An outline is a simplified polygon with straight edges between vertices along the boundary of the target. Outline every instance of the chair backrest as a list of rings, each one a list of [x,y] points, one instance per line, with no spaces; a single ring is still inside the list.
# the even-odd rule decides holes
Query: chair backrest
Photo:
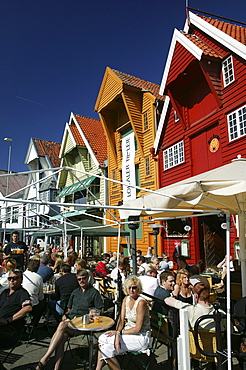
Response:
[[[242,298],[242,284],[240,283],[231,283],[230,287],[231,289],[231,299],[234,300],[238,300]]]
[[[198,341],[200,346],[205,352],[210,353],[216,353],[217,348],[216,343],[216,332],[214,331],[207,330],[203,329],[199,329],[198,332]],[[195,341],[194,334],[194,330],[190,328],[189,332],[190,352],[190,357],[193,359],[204,362],[217,362],[217,358],[215,357],[209,357],[202,354],[200,352],[196,346]]]
[[[168,318],[164,315],[163,314],[151,311],[150,314],[150,319],[152,334],[152,335],[157,345],[158,341],[159,343],[168,344],[172,342],[170,332],[170,328]]]
[[[71,293],[64,293],[63,295],[62,293],[60,305],[61,307],[64,311],[65,312],[67,310],[67,306],[69,301],[69,299],[71,295]]]

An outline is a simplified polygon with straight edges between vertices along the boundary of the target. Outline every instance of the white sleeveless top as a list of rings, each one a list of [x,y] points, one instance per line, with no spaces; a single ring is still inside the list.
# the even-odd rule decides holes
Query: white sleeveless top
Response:
[[[145,299],[139,296],[136,300],[132,309],[131,310],[129,306],[130,298],[131,297],[127,296],[126,301],[126,315],[127,323],[125,327],[125,329],[129,329],[136,326],[136,318],[137,314],[136,312],[137,306],[140,300],[144,300],[145,302]],[[146,334],[146,332],[150,331],[150,322],[149,311],[148,306],[145,312],[143,323],[140,333],[141,334]]]

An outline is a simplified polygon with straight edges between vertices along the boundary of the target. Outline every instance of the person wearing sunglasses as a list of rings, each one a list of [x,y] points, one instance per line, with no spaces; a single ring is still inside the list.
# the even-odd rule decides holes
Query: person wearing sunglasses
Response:
[[[72,336],[81,335],[81,333],[79,330],[75,330],[68,327],[69,319],[91,313],[95,309],[101,310],[104,305],[99,291],[94,288],[89,282],[89,275],[87,270],[81,268],[76,274],[77,279],[79,286],[72,292],[67,306],[67,310],[62,318],[62,320],[59,324],[57,329],[52,338],[48,349],[45,355],[41,359],[36,367],[36,370],[41,370],[45,369],[47,363],[54,351],[55,351],[55,363],[54,370],[59,370],[61,365],[64,354],[64,345],[68,338]]]
[[[17,340],[22,329],[24,325],[24,318],[26,314],[32,311],[32,307],[30,298],[29,294],[26,289],[23,288],[21,284],[22,284],[23,276],[20,270],[15,269],[10,271],[8,277],[8,282],[9,288],[4,290],[0,295],[0,333],[1,331],[0,340],[0,348],[5,348],[13,344]]]
[[[144,298],[139,295],[142,293],[142,286],[138,277],[133,275],[127,278],[124,283],[124,292],[126,296],[123,301],[120,315],[115,330],[108,331],[99,337],[99,346],[96,370],[101,370],[106,362],[111,369],[121,369],[120,365],[115,356],[130,351],[143,351],[147,349],[149,345],[150,333],[150,324],[148,304]],[[124,324],[126,318],[126,326]]]

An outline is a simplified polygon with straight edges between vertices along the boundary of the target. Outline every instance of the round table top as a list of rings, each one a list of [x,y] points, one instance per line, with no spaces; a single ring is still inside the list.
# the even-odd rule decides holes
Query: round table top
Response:
[[[78,330],[85,331],[100,331],[105,330],[109,328],[114,325],[114,321],[112,318],[104,316],[100,316],[100,322],[98,323],[92,322],[88,324],[82,324],[82,316],[74,318],[69,322],[68,327]]]

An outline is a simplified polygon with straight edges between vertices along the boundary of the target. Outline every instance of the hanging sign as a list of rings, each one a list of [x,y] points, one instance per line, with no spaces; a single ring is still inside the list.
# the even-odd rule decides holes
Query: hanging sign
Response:
[[[136,199],[136,189],[130,186],[136,186],[135,166],[134,161],[135,155],[135,151],[134,132],[132,132],[122,138],[122,156],[123,154],[122,161],[122,182],[127,185],[123,185],[123,203],[124,203],[131,200]]]

